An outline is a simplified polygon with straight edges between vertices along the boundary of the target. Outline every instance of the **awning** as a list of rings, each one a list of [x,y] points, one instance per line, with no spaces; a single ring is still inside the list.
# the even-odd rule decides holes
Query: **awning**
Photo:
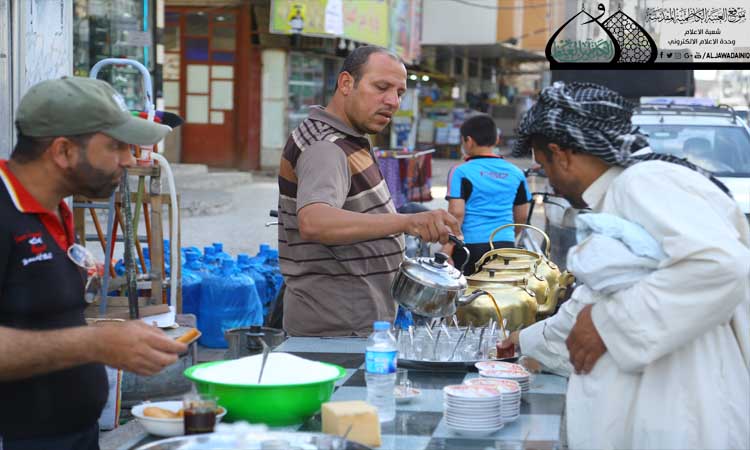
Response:
[[[439,83],[451,84],[455,84],[456,82],[455,78],[449,76],[443,73],[434,71],[428,68],[417,65],[406,65],[408,75],[416,75],[420,80],[424,75],[428,76],[431,80],[436,81]]]
[[[471,58],[501,58],[511,60],[518,62],[536,62],[547,61],[543,52],[532,52],[515,47],[508,44],[499,43],[493,44],[457,45],[425,45],[425,47],[433,47],[437,48],[439,52],[453,53],[457,56],[461,56],[465,55]]]

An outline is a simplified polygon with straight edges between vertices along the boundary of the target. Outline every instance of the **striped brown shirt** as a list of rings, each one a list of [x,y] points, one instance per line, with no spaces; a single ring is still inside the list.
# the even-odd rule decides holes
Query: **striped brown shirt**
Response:
[[[309,117],[292,132],[282,153],[279,180],[279,242],[280,264],[287,286],[284,298],[284,328],[292,335],[310,336],[368,334],[375,320],[393,321],[395,314],[395,304],[390,294],[390,285],[403,258],[404,245],[402,236],[391,236],[344,245],[327,245],[303,240],[299,234],[297,212],[306,205],[321,203],[349,211],[370,214],[396,213],[387,187],[366,137],[352,129],[321,107],[313,107]]]

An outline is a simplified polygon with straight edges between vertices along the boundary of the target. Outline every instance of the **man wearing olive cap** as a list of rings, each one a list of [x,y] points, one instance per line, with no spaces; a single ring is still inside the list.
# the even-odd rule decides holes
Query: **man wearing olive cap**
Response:
[[[0,326],[0,450],[28,449],[83,450],[98,449],[98,418],[107,399],[107,380],[103,364],[148,376],[175,362],[186,346],[171,339],[158,329],[137,321],[111,325],[86,326],[84,318],[84,283],[86,274],[66,254],[74,242],[72,214],[63,198],[77,194],[93,197],[107,197],[115,190],[125,168],[135,163],[129,145],[154,145],[170,132],[172,128],[131,116],[120,96],[106,82],[83,78],[65,78],[42,82],[32,87],[22,99],[16,113],[17,143],[9,160],[0,161]]]

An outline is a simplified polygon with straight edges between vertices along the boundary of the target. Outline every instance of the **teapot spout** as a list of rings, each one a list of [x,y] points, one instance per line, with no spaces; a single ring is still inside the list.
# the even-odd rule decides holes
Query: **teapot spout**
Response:
[[[465,306],[471,304],[474,300],[483,295],[487,295],[489,293],[484,290],[479,289],[474,291],[470,294],[466,296],[462,296],[457,300],[458,306]]]

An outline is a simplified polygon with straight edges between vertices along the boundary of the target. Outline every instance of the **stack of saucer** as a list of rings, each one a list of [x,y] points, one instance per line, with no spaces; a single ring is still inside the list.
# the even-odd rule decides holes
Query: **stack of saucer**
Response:
[[[518,382],[524,395],[529,391],[530,381],[530,374],[522,365],[499,361],[482,361],[474,364],[479,370],[480,377],[494,378],[512,380]]]
[[[521,389],[517,381],[504,379],[490,378],[484,378],[480,377],[467,380],[464,384],[476,386],[487,386],[494,387],[500,390],[501,394],[501,414],[503,423],[508,423],[517,419],[520,415]]]
[[[504,424],[501,412],[501,402],[502,396],[500,390],[496,386],[469,385],[464,384],[460,385],[448,385],[443,388],[445,405],[444,414],[448,428],[460,434],[471,436],[484,436],[492,434],[502,428]]]

